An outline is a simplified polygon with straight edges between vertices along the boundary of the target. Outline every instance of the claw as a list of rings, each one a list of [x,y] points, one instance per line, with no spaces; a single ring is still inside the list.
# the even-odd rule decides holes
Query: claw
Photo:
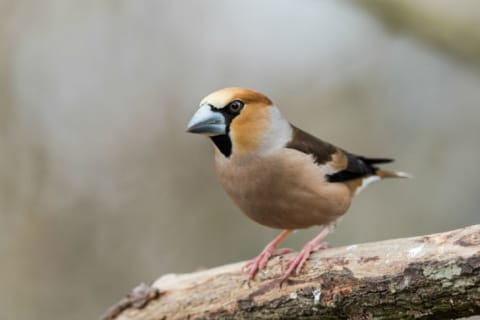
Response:
[[[297,256],[288,264],[288,268],[284,275],[282,279],[282,282],[288,279],[291,274],[292,274],[295,269],[295,274],[299,274],[303,266],[310,255],[310,253],[312,248],[308,243]]]
[[[309,252],[314,252],[320,250],[326,249],[329,248],[329,244],[327,242],[323,242],[315,246],[313,246],[312,250]],[[295,261],[298,256],[295,257],[287,261],[287,268]],[[296,272],[297,274],[300,272]]]
[[[258,271],[265,268],[267,263],[271,257],[288,253],[293,252],[293,250],[288,248],[275,249],[267,247],[266,249],[259,254],[256,258],[249,261],[247,263],[245,266],[249,271],[249,279],[252,280],[255,276]]]
[[[284,254],[293,251],[290,249],[283,248],[278,250],[277,247],[293,230],[284,230],[272,241],[268,244],[262,252],[254,259],[246,263],[246,267],[249,271],[249,279],[252,280],[255,276],[258,270],[265,268],[268,261],[272,256]]]
[[[322,249],[328,248],[328,243],[322,242],[321,241],[329,232],[328,226],[324,226],[318,235],[304,246],[301,251],[294,259],[290,260],[287,264],[287,269],[283,276],[281,281],[280,286],[287,280],[295,270],[295,274],[299,274],[301,271],[305,263],[310,256],[311,252]]]

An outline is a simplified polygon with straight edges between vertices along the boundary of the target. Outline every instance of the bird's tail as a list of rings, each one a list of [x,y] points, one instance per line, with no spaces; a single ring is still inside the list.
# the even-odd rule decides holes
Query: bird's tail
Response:
[[[378,169],[374,174],[382,179],[387,178],[412,178],[414,177],[410,174],[405,172],[399,171],[391,171],[380,169]]]
[[[374,158],[360,157],[363,161],[373,169],[375,175],[379,177],[380,179],[387,178],[412,178],[414,177],[410,174],[405,172],[399,171],[390,171],[381,169],[376,166],[376,165],[381,164],[390,163],[394,161],[394,159],[388,158]]]
[[[376,169],[375,174],[365,177],[361,178],[361,182],[360,186],[356,189],[354,194],[357,195],[363,190],[370,184],[376,181],[383,180],[381,179],[388,178],[412,178],[414,177],[410,174],[405,172],[397,171],[389,171],[381,169],[375,168]]]

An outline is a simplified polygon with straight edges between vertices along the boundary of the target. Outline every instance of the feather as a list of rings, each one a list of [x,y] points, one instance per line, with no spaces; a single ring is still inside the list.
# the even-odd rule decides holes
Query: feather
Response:
[[[354,180],[360,178],[375,175],[379,169],[374,165],[392,162],[395,160],[388,158],[369,158],[353,154],[348,152],[329,143],[319,139],[312,135],[299,129],[292,125],[293,133],[292,140],[285,146],[311,155],[319,166],[325,166],[329,167],[328,173],[326,177],[329,182],[338,182]]]

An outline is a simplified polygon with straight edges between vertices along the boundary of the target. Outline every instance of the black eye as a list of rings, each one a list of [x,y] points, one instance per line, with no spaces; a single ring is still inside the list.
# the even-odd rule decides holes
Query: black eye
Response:
[[[243,108],[244,104],[243,102],[239,100],[234,100],[236,101],[231,102],[228,106],[229,111],[233,113],[237,113]]]

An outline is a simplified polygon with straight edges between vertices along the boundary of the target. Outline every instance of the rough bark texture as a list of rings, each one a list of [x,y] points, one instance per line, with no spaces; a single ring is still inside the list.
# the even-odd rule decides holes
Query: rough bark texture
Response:
[[[462,229],[432,235],[363,244],[323,250],[312,255],[301,274],[292,278],[289,283],[279,287],[279,280],[291,255],[272,258],[264,272],[260,272],[254,281],[246,282],[247,275],[242,269],[244,262],[198,272],[180,275],[170,274],[161,277],[150,286],[144,285],[138,287],[128,296],[107,312],[103,319],[131,320],[152,319],[413,319],[452,319],[480,314],[480,224]]]

